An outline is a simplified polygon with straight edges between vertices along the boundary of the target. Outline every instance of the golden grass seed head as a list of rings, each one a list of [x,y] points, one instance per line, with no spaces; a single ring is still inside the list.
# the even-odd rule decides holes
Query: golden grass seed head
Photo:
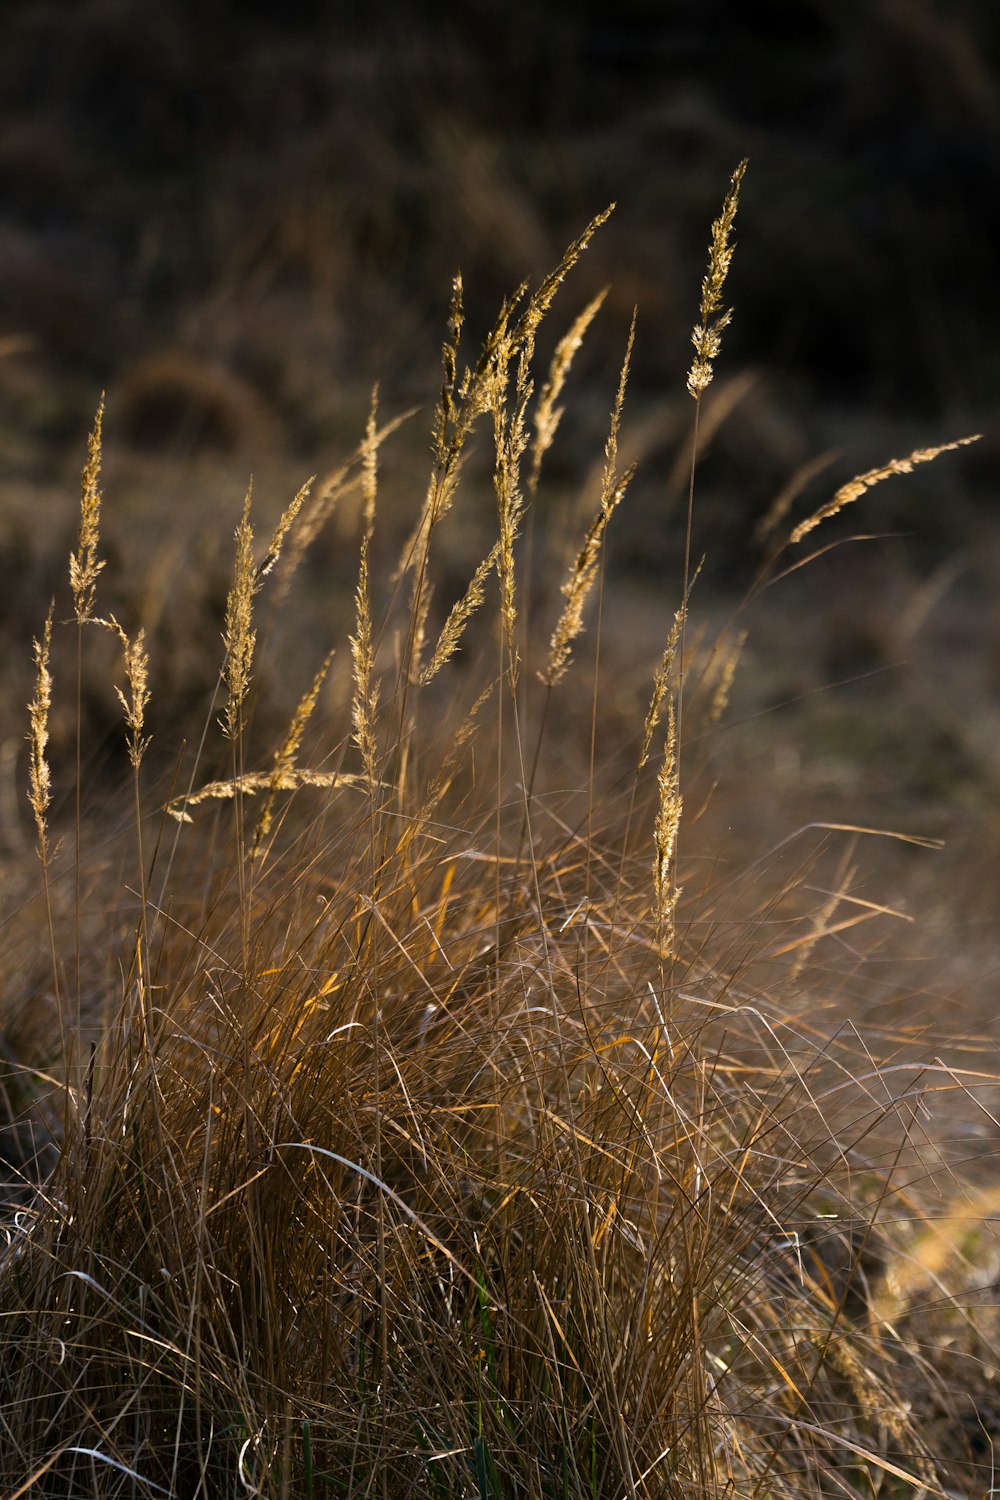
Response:
[[[293,770],[305,731],[314,711],[334,657],[335,653],[332,649],[322,663],[309,688],[299,701],[284,740],[275,754],[273,771],[266,798],[255,833],[252,853],[257,856],[272,824],[275,794],[287,784]]]
[[[582,311],[558,344],[550,365],[548,376],[535,406],[533,420],[535,435],[528,484],[529,492],[533,495],[537,490],[543,459],[553,442],[563,414],[563,409],[557,405],[576,354],[582,346],[587,331],[606,299],[609,288],[605,287]]]
[[[438,641],[429,663],[420,673],[420,682],[424,687],[432,680],[458,649],[468,622],[481,606],[485,596],[486,582],[491,571],[496,567],[500,546],[498,541],[486,557],[479,564],[464,594],[451,609],[439,636]]]
[[[572,565],[568,578],[560,588],[567,602],[550,641],[550,655],[548,667],[541,677],[548,686],[555,686],[565,674],[570,663],[573,644],[582,631],[585,605],[596,579],[603,540],[613,512],[621,502],[634,475],[636,466],[632,464],[623,475],[619,475],[617,465],[619,429],[634,346],[637,313],[634,309],[632,317],[606,444],[599,510]]]
[[[633,309],[625,354],[620,372],[616,396],[612,411],[609,433],[605,446],[605,463],[603,477],[601,503],[604,510],[613,509],[617,501],[612,503],[613,494],[618,486],[617,471],[618,440],[627,384],[634,347],[637,316],[637,309]]]
[[[47,813],[51,802],[51,774],[47,756],[52,689],[52,678],[49,665],[54,604],[54,600],[50,605],[41,640],[35,639],[33,643],[33,658],[35,666],[35,692],[29,704],[30,725],[28,738],[30,747],[29,766],[29,799],[37,830],[39,852],[44,864],[48,851]]]
[[[331,790],[345,788],[361,791],[368,789],[365,779],[357,775],[343,772],[324,772],[293,766],[258,772],[247,772],[235,777],[207,783],[197,790],[171,800],[165,807],[166,813],[176,821],[182,823],[194,822],[190,811],[212,801],[228,801],[238,796],[253,796],[260,792],[293,792],[305,787]]]
[[[973,434],[960,439],[934,447],[917,449],[905,458],[891,460],[885,465],[860,474],[838,489],[832,498],[793,530],[789,539],[791,544],[797,543],[824,521],[855,501],[868,490],[894,475],[912,472],[915,467],[934,460],[942,454],[971,444],[980,440],[982,434]]]
[[[97,555],[99,542],[102,495],[100,486],[103,422],[105,403],[102,394],[95,418],[94,426],[88,438],[88,455],[82,475],[80,521],[77,550],[70,558],[70,582],[77,624],[82,625],[92,618],[96,589],[96,581],[105,564]]]
[[[661,719],[664,704],[671,686],[678,649],[685,626],[690,595],[704,564],[700,561],[689,583],[687,597],[681,608],[676,611],[673,624],[660,660],[654,674],[653,690],[645,719],[642,743],[638,765],[640,769],[647,764],[655,731]]]
[[[671,699],[668,704],[668,726],[661,765],[657,780],[658,797],[654,828],[654,900],[657,928],[661,936],[661,946],[672,947],[673,918],[680,891],[676,884],[673,866],[683,806],[683,800],[680,791],[676,712]]]
[[[554,687],[564,676],[570,664],[573,644],[583,631],[585,606],[597,577],[603,542],[611,516],[624,497],[635,471],[634,464],[616,482],[609,492],[607,481],[602,489],[601,504],[570,570],[569,576],[560,587],[566,602],[550,641],[549,664],[540,679],[548,686]]]
[[[280,516],[264,558],[258,570],[258,581],[268,576],[280,560],[286,539],[310,495],[317,476],[313,475],[303,484]]]
[[[128,637],[116,620],[112,618],[98,623],[106,624],[118,635],[123,647],[128,695],[116,687],[116,694],[123,708],[129,733],[129,759],[134,770],[138,771],[143,756],[151,740],[143,737],[144,716],[151,694],[148,678],[148,655],[145,645],[145,631],[141,627],[133,638]]]
[[[227,597],[223,638],[225,649],[223,676],[228,692],[222,727],[227,738],[235,742],[239,735],[242,718],[242,710],[252,678],[252,666],[256,637],[253,627],[253,600],[257,585],[257,577],[253,563],[253,532],[250,520],[253,486],[251,481],[246,494],[242,515],[235,534],[236,547],[233,582]]]
[[[374,649],[370,602],[368,556],[369,539],[367,534],[362,537],[356,600],[356,633],[350,639],[354,672],[354,688],[352,702],[352,719],[355,741],[361,754],[368,787],[373,790],[378,781],[377,768],[376,724],[379,689],[374,677]]]
[[[699,400],[713,378],[713,364],[721,349],[721,336],[731,319],[731,310],[720,312],[723,290],[735,247],[729,242],[739,202],[739,194],[748,163],[745,158],[735,169],[719,217],[713,222],[710,241],[708,267],[703,279],[699,311],[699,321],[692,333],[695,356],[688,375],[687,388],[694,399]]]
[[[453,280],[448,322],[448,336],[442,348],[442,386],[434,422],[434,450],[439,465],[446,462],[449,431],[453,424],[456,410],[455,397],[458,352],[464,319],[462,278],[458,273]]]
[[[499,535],[498,573],[501,593],[501,620],[512,672],[516,674],[517,651],[515,633],[517,615],[515,558],[514,545],[519,532],[526,504],[520,481],[520,461],[525,449],[526,435],[516,415],[512,418],[498,410],[495,417],[496,443],[496,457],[494,481],[498,504]]]

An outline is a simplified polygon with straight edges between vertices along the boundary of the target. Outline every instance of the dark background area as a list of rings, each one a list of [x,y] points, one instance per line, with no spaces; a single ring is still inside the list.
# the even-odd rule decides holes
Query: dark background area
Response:
[[[1000,8],[988,3],[679,0],[665,5],[503,4],[240,4],[91,0],[73,6],[41,2],[4,8],[0,52],[0,391],[3,459],[25,473],[80,434],[102,383],[119,403],[120,436],[140,444],[239,443],[244,427],[267,422],[292,449],[310,448],[335,430],[337,401],[379,377],[390,400],[426,395],[425,372],[437,354],[452,272],[464,271],[474,334],[522,277],[542,275],[586,221],[613,199],[619,208],[582,267],[574,297],[611,280],[613,305],[605,337],[617,352],[632,303],[641,307],[636,376],[651,389],[681,387],[709,223],[737,159],[750,156],[731,292],[739,313],[726,344],[729,361],[764,367],[800,423],[820,404],[934,424],[991,414],[1000,391],[995,272],[1000,214]]]

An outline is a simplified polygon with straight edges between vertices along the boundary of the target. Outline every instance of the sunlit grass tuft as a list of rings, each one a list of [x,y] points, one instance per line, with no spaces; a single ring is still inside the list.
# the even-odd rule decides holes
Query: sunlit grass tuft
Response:
[[[396,574],[379,569],[379,451],[398,421],[379,426],[376,396],[356,452],[314,490],[302,486],[258,558],[249,491],[240,516],[219,652],[222,703],[152,752],[145,717],[155,687],[142,630],[96,617],[99,414],[85,472],[81,540],[70,581],[76,622],[110,624],[125,654],[124,708],[136,874],[116,886],[96,852],[119,835],[79,822],[75,925],[47,900],[53,988],[59,1001],[87,902],[97,903],[119,984],[95,1013],[65,1009],[59,1163],[9,1223],[0,1259],[0,1474],[9,1495],[573,1497],[943,1494],[952,1474],[924,1419],[952,1399],[912,1330],[914,1298],[932,1284],[946,1309],[948,1256],[915,1253],[907,1280],[900,1223],[925,1214],[899,1165],[919,1158],[918,1083],[902,1093],[853,1032],[825,1027],[819,990],[837,980],[810,961],[848,897],[846,876],[784,944],[766,925],[779,902],[762,893],[756,925],[737,938],[713,936],[723,902],[691,856],[699,831],[681,823],[697,768],[697,734],[724,715],[743,636],[688,657],[684,630],[698,570],[686,567],[663,655],[648,665],[647,710],[607,771],[596,760],[602,679],[583,653],[589,611],[602,602],[610,523],[632,476],[617,460],[635,322],[615,393],[596,515],[574,547],[557,618],[533,606],[521,530],[541,486],[566,376],[602,298],[573,319],[535,395],[535,336],[602,214],[537,289],[506,304],[473,364],[462,366],[462,283],[454,285],[427,485]],[[348,648],[326,654],[276,745],[259,743],[253,714],[267,642],[255,601],[288,608],[294,574],[332,508],[351,488],[361,492],[359,559]],[[491,445],[496,534],[451,608],[437,607],[442,523],[467,497],[463,468],[476,443]],[[51,612],[36,653],[29,785],[47,894],[60,856],[50,831]],[[691,382],[699,399],[717,355],[741,165],[713,231]],[[566,705],[591,700],[590,783],[565,788]],[[981,1331],[991,1350],[1000,1331],[992,1308]],[[806,861],[780,899],[804,887]]]

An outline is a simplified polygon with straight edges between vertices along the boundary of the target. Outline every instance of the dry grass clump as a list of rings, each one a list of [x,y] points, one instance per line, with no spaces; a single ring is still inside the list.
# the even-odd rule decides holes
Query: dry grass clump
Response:
[[[845,1041],[811,1034],[694,934],[695,898],[680,903],[681,687],[688,588],[651,684],[623,792],[607,793],[598,768],[580,798],[559,794],[559,738],[550,731],[580,643],[610,521],[629,481],[615,463],[629,354],[619,382],[596,517],[574,558],[556,623],[525,617],[518,538],[557,419],[556,399],[595,305],[572,324],[535,405],[533,363],[536,330],[599,218],[539,288],[506,304],[476,363],[460,373],[461,287],[456,283],[425,501],[394,580],[383,589],[370,564],[377,521],[376,406],[357,456],[311,503],[302,490],[258,563],[249,494],[239,522],[220,673],[222,696],[189,740],[228,739],[233,774],[211,782],[190,753],[162,786],[145,786],[149,673],[143,634],[95,618],[96,532],[76,563],[85,623],[111,624],[125,651],[124,714],[134,786],[137,871],[108,904],[106,933],[121,974],[89,1057],[67,1003],[60,1161],[8,1223],[0,1267],[0,1474],[10,1496],[352,1496],[605,1497],[941,1492],[942,1472],[907,1404],[935,1382],[876,1299],[878,1219],[898,1210],[894,1169],[909,1136],[889,1087]],[[317,510],[355,481],[364,498],[355,623],[348,650],[324,660],[277,749],[262,754],[252,735],[257,594],[287,584]],[[498,536],[429,648],[438,526],[460,498],[463,458],[483,426],[492,438]],[[48,838],[48,625],[32,710],[31,788],[47,880],[59,855]],[[687,725],[719,717],[733,672],[733,646],[688,702]],[[719,274],[706,292],[698,354],[701,383],[717,350]],[[52,984],[73,998],[72,933],[52,924]],[[741,169],[712,241],[723,274]],[[98,427],[84,494],[96,493]]]
[[[235,451],[253,435],[274,434],[275,420],[262,398],[246,380],[220,366],[213,365],[184,350],[168,350],[144,357],[127,371],[116,393],[117,422],[122,440],[147,453],[177,449]]]

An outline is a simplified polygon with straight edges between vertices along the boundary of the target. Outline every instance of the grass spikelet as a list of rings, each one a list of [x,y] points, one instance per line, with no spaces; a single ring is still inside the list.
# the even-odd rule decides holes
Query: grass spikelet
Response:
[[[409,660],[407,678],[410,683],[419,683],[423,669],[421,665],[426,638],[427,626],[433,595],[433,588],[422,573],[415,581],[410,612],[409,631]]]
[[[635,471],[634,465],[619,477],[617,466],[619,430],[635,338],[636,314],[634,310],[605,447],[605,459],[599,508],[561,590],[566,602],[550,642],[549,664],[541,677],[546,686],[553,687],[564,677],[570,663],[573,644],[582,631],[585,605],[597,576],[602,544],[611,516],[624,497]]]
[[[177,822],[188,823],[193,821],[189,811],[211,801],[230,801],[239,795],[254,796],[262,791],[293,792],[302,788],[333,789],[346,788],[364,790],[367,784],[363,778],[349,773],[317,771],[292,765],[286,768],[260,772],[246,772],[232,778],[207,783],[196,791],[171,800],[165,807],[165,812]]]
[[[673,947],[673,919],[680,891],[675,882],[674,862],[683,804],[680,788],[676,714],[672,700],[669,700],[667,715],[667,731],[661,765],[657,780],[658,791],[657,808],[654,826],[654,907],[661,954],[667,954]]]
[[[738,206],[740,190],[748,162],[744,158],[735,169],[719,216],[712,225],[707,272],[703,278],[699,314],[700,320],[691,333],[695,354],[688,376],[687,388],[693,399],[699,400],[713,379],[713,363],[721,349],[721,336],[731,319],[731,309],[720,312],[722,305],[722,294],[735,246],[729,243]]]
[[[612,202],[607,208],[595,216],[580,235],[568,246],[556,268],[545,277],[531,297],[514,331],[513,340],[515,348],[530,360],[534,349],[534,340],[537,329],[549,310],[560,285],[568,273],[578,262],[596,233],[610,217],[616,205]]]
[[[550,365],[548,376],[535,406],[533,421],[535,431],[527,489],[532,496],[536,493],[543,461],[554,440],[565,409],[557,405],[576,354],[582,346],[586,333],[607,297],[608,288],[604,288],[580,313],[569,330],[559,342]]]
[[[117,687],[115,691],[124,711],[126,723],[129,731],[128,751],[130,763],[137,773],[144,754],[150,742],[149,738],[143,736],[145,710],[151,697],[148,678],[148,655],[145,645],[145,631],[141,627],[133,637],[129,637],[116,621],[111,621],[112,626],[122,642],[128,695]]]
[[[457,651],[468,622],[481,606],[484,600],[486,582],[491,571],[496,567],[500,546],[498,541],[478,566],[465,593],[452,608],[442,629],[431,660],[421,673],[419,680],[422,686],[426,686]]]
[[[70,581],[76,620],[80,626],[92,618],[97,579],[105,564],[97,555],[99,540],[102,495],[100,485],[104,399],[102,394],[95,418],[94,426],[88,438],[88,454],[82,476],[80,519],[77,550],[70,558]]]
[[[528,445],[527,412],[533,392],[530,370],[537,330],[565,276],[583,254],[594,234],[613,212],[614,203],[595,218],[565,252],[558,266],[536,289],[501,352],[504,357],[498,366],[491,407],[494,417],[496,459],[494,480],[498,503],[500,542],[498,565],[501,595],[501,623],[507,646],[512,677],[516,680],[518,655],[514,637],[517,615],[514,546],[527,504],[521,481],[521,464]],[[518,355],[512,411],[504,412],[505,365]]]
[[[242,515],[235,534],[236,547],[233,582],[227,597],[224,634],[225,657],[223,670],[228,696],[222,727],[227,738],[234,742],[238,739],[242,722],[242,710],[252,678],[252,666],[256,637],[253,627],[253,599],[259,582],[253,564],[253,531],[250,521],[252,481],[246,493]]]
[[[509,653],[512,673],[516,674],[517,653],[514,641],[516,618],[514,546],[526,505],[520,477],[522,459],[528,445],[527,412],[533,392],[530,370],[537,330],[564,278],[613,210],[614,204],[594,219],[566,251],[555,270],[542,281],[515,322],[515,312],[527,292],[525,283],[505,305],[483,345],[477,364],[457,380],[457,353],[463,318],[461,280],[457,277],[453,285],[448,338],[444,344],[442,391],[435,417],[433,450],[435,463],[422,512],[404,547],[395,577],[413,571],[414,579],[406,669],[409,680],[420,680],[422,633],[416,627],[427,618],[427,562],[433,533],[454,502],[463,449],[477,421],[487,413],[493,416],[495,457],[494,484],[498,505],[500,544],[497,565],[501,596],[501,625]],[[507,409],[509,371],[516,360],[512,409]]]
[[[886,465],[868,471],[855,477],[837,491],[832,498],[793,530],[789,539],[791,544],[797,543],[823,522],[856,500],[868,490],[894,475],[909,473],[917,466],[932,461],[942,454],[971,444],[981,439],[981,434],[975,434],[935,447],[916,449],[906,458],[890,460]]]
[[[556,686],[570,667],[573,643],[583,631],[585,606],[597,575],[602,543],[611,515],[623,497],[635,470],[631,466],[612,492],[609,502],[602,505],[590,526],[566,580],[560,587],[566,602],[550,641],[549,662],[544,672],[539,674],[541,681],[550,687]]]
[[[35,666],[35,692],[29,704],[30,727],[28,736],[30,748],[29,767],[29,797],[38,836],[38,850],[43,866],[47,864],[49,851],[47,816],[51,800],[51,774],[47,756],[52,689],[52,678],[49,666],[54,602],[50,605],[41,640],[35,639],[33,643],[33,658]]]
[[[366,445],[373,446],[366,436],[346,461],[330,470],[319,483],[314,493],[307,494],[301,513],[282,556],[276,580],[276,600],[279,604],[286,597],[291,580],[309,548],[316,539],[341,500],[357,488]],[[415,409],[409,409],[388,421],[375,435],[374,446],[380,446],[401,426],[414,415]]]
[[[301,486],[280,517],[267,549],[265,556],[257,572],[258,582],[268,576],[280,560],[284,545],[290,531],[310,495],[316,477],[314,474]]]
[[[496,457],[494,482],[498,505],[499,541],[497,568],[500,582],[502,632],[507,645],[511,672],[516,677],[518,655],[515,639],[517,613],[514,545],[519,532],[526,505],[525,496],[520,483],[520,466],[527,442],[524,413],[530,395],[525,362],[520,361],[515,411],[510,415],[497,408],[495,424]]]
[[[677,612],[663,652],[654,674],[653,689],[645,720],[640,755],[638,763],[639,769],[645,766],[648,760],[654,734],[659,723],[670,686],[679,645],[685,622],[688,599],[701,570],[699,563],[688,589],[688,597]]]
[[[255,833],[252,852],[257,857],[272,825],[274,803],[277,792],[289,784],[305,731],[314,711],[334,657],[335,652],[330,650],[309,688],[299,701],[283,743],[275,753],[275,762],[266,798]]]
[[[438,464],[443,466],[447,460],[448,434],[454,423],[456,411],[455,394],[458,355],[464,318],[462,278],[460,272],[453,279],[448,319],[448,336],[442,348],[442,387],[435,415],[434,430],[434,449]]]
[[[618,387],[612,413],[609,433],[605,447],[605,464],[603,478],[601,504],[603,509],[609,512],[613,507],[612,498],[618,487],[617,470],[618,439],[627,383],[634,346],[637,310],[633,309],[625,354],[620,372]]]
[[[412,572],[410,623],[404,668],[408,681],[419,681],[430,595],[427,573],[431,542],[436,529],[454,503],[465,445],[478,419],[492,412],[498,455],[509,366],[514,352],[510,326],[513,303],[505,303],[483,346],[474,370],[467,368],[456,388],[457,352],[462,325],[461,280],[456,277],[451,304],[449,338],[444,345],[442,393],[436,410],[433,442],[434,466],[419,517],[403,548],[393,582]]]
[[[362,537],[358,581],[355,597],[356,605],[356,633],[350,639],[354,672],[354,689],[352,703],[352,719],[355,741],[361,753],[367,785],[373,792],[378,780],[375,730],[379,690],[374,678],[374,650],[370,602],[368,555],[369,538],[367,534]]]

